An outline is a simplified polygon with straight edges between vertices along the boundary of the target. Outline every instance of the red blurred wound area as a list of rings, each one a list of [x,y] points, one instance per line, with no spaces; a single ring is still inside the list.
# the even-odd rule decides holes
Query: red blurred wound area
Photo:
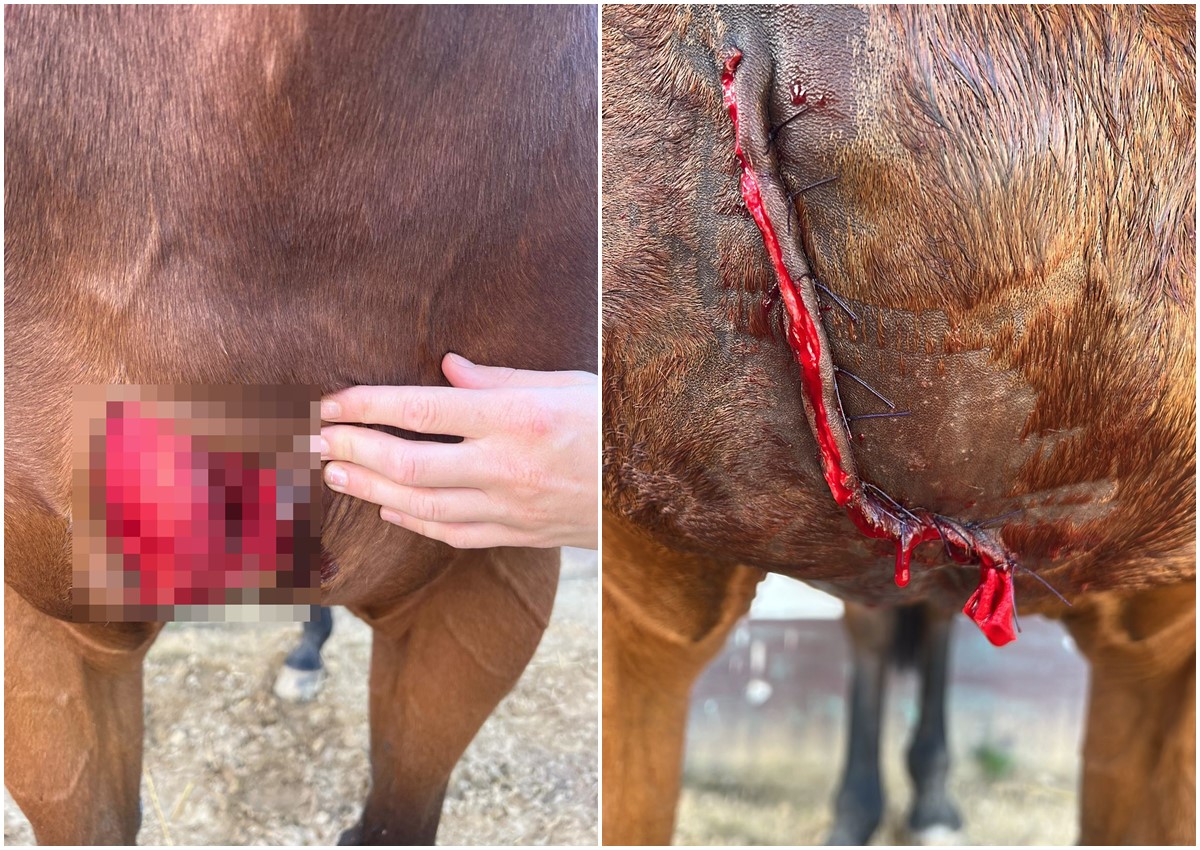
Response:
[[[136,415],[136,404],[110,405],[105,434],[105,519],[109,553],[121,555],[126,573],[136,572],[139,591],[137,603],[148,605],[193,605],[226,603],[228,589],[275,587],[280,555],[290,557],[294,550],[293,520],[278,518],[277,470],[259,467],[259,453],[205,451],[207,438],[178,433],[175,420]]]

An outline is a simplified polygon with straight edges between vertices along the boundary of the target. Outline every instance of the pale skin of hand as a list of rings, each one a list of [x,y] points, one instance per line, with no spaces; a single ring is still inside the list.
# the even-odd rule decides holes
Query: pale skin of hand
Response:
[[[322,399],[322,419],[332,423],[321,428],[321,457],[327,461],[323,479],[331,489],[380,505],[381,519],[460,548],[519,546],[546,548],[565,545],[596,549],[598,538],[598,378],[587,372],[537,372],[473,364],[455,354],[447,354],[441,366],[452,387],[352,387]],[[420,433],[462,436],[464,441],[452,444],[408,440],[342,422],[387,425]]]

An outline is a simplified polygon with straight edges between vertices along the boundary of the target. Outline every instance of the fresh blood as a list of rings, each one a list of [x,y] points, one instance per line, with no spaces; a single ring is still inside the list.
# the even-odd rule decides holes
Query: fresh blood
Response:
[[[721,78],[724,102],[734,127],[735,153],[741,167],[740,188],[742,196],[760,232],[775,273],[788,321],[787,340],[800,368],[803,392],[811,413],[810,423],[818,445],[824,478],[835,502],[846,509],[852,522],[869,538],[892,540],[896,545],[894,581],[902,588],[910,582],[912,552],[919,544],[940,538],[948,554],[957,562],[981,564],[981,582],[963,609],[994,645],[1001,646],[1015,639],[1013,626],[1014,598],[1012,556],[985,532],[923,509],[907,509],[867,491],[850,458],[843,458],[837,438],[839,434],[849,443],[840,411],[830,411],[825,403],[825,386],[820,367],[823,337],[817,316],[806,307],[800,289],[807,278],[809,287],[813,286],[810,274],[794,280],[785,264],[780,243],[764,204],[759,177],[742,147],[735,76],[743,54],[736,50],[726,59]]]
[[[229,591],[276,586],[272,574],[289,568],[294,549],[294,522],[277,516],[278,486],[276,469],[260,467],[257,453],[205,451],[193,436],[179,433],[172,419],[140,415],[134,403],[110,412],[106,422],[104,492],[106,534],[110,546],[117,547],[126,571],[137,572],[138,604],[159,606],[227,603]]]

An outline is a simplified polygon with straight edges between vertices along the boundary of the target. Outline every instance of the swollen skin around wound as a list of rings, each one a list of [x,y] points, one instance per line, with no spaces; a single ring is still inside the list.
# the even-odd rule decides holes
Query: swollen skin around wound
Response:
[[[843,457],[837,437],[848,446],[841,411],[831,413],[826,403],[826,380],[821,371],[822,344],[826,341],[817,316],[805,306],[800,287],[815,285],[807,272],[794,278],[787,267],[776,231],[763,201],[761,182],[741,143],[742,135],[735,78],[743,54],[736,50],[726,59],[721,76],[723,100],[733,124],[736,156],[741,168],[740,193],[758,228],[776,276],[787,319],[787,341],[801,370],[802,388],[811,427],[819,450],[823,475],[834,501],[846,510],[851,521],[866,537],[890,540],[896,544],[895,583],[902,588],[910,582],[912,551],[922,543],[940,539],[948,556],[959,563],[979,563],[981,568],[981,582],[963,609],[994,645],[1001,646],[1015,639],[1013,624],[1015,606],[1013,568],[1015,560],[998,541],[979,529],[923,509],[906,509],[872,486],[870,491],[855,471],[852,457]]]

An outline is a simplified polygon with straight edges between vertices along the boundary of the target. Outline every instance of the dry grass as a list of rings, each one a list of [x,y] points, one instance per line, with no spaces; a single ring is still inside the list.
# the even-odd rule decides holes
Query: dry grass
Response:
[[[839,765],[813,762],[725,777],[721,782],[687,776],[680,806],[675,843],[690,845],[822,845],[833,821],[833,800]],[[1018,774],[1009,779],[993,782],[971,764],[957,764],[949,785],[964,815],[964,830],[959,840],[966,845],[1067,845],[1076,841],[1076,795],[1071,776]],[[893,846],[913,843],[904,828],[911,788],[899,753],[884,757],[885,793],[890,794],[885,820],[871,844]]]

